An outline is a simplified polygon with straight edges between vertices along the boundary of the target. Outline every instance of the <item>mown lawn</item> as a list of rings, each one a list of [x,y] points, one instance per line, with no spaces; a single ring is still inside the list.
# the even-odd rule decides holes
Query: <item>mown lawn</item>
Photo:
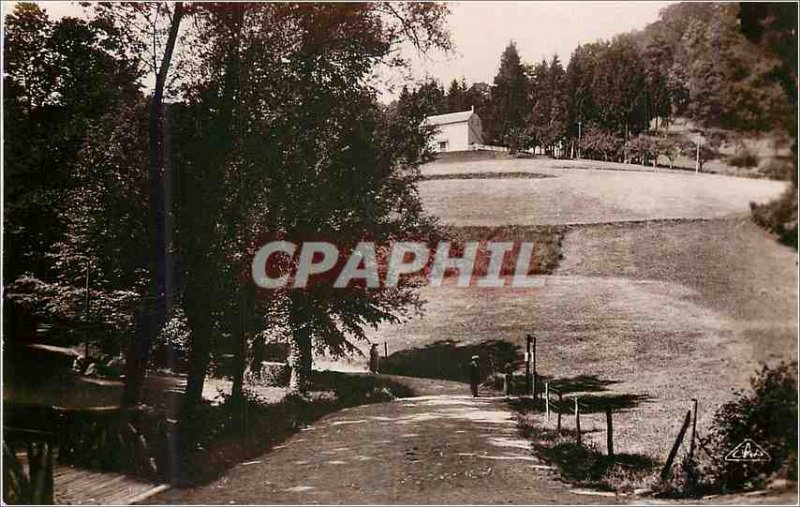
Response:
[[[778,181],[737,178],[716,175],[661,171],[639,171],[610,169],[588,170],[592,166],[605,167],[593,162],[558,161],[543,159],[513,159],[428,164],[422,168],[423,176],[430,179],[419,183],[420,194],[426,210],[447,224],[460,226],[471,225],[491,226],[504,225],[553,225],[575,223],[598,223],[652,219],[719,218],[736,213],[749,213],[749,202],[765,202],[780,195],[788,183]],[[503,174],[528,173],[556,177],[453,179],[456,175],[479,175],[483,173]]]

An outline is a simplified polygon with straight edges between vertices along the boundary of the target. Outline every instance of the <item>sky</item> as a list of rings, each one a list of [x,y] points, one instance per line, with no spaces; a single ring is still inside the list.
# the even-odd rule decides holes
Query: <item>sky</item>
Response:
[[[456,50],[450,54],[435,52],[422,58],[409,51],[412,64],[410,72],[403,74],[383,74],[381,78],[384,100],[390,100],[408,80],[419,81],[430,75],[447,85],[453,79],[465,78],[468,84],[481,81],[491,83],[499,67],[500,55],[511,40],[515,41],[522,60],[528,63],[534,63],[557,54],[565,66],[574,48],[580,44],[610,38],[617,34],[642,28],[658,19],[659,10],[674,2],[654,1],[607,1],[603,2],[573,1],[552,2],[540,1],[515,2],[487,1],[449,2],[451,13],[448,24]],[[54,17],[80,14],[83,10],[74,2],[48,2],[39,2]],[[3,11],[7,11],[8,4],[4,4]]]
[[[452,55],[434,54],[429,60],[417,59],[414,63],[416,75],[423,77],[428,74],[447,84],[453,79],[465,78],[468,83],[483,81],[490,84],[498,69],[502,52],[511,40],[515,41],[522,60],[528,63],[534,63],[557,54],[565,66],[574,49],[580,44],[593,42],[599,39],[609,39],[617,34],[644,27],[658,19],[659,11],[673,2],[654,1],[596,2],[581,1],[565,2],[501,2],[497,1],[475,2],[450,2],[451,15],[448,21],[456,51]]]

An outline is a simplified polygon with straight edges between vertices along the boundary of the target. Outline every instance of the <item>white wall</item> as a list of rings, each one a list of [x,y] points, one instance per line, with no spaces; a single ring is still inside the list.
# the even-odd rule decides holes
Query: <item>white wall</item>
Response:
[[[469,139],[468,126],[465,122],[442,125],[437,127],[437,131],[432,140],[434,151],[465,151],[469,149]],[[443,150],[439,147],[439,142],[448,142],[447,147]]]

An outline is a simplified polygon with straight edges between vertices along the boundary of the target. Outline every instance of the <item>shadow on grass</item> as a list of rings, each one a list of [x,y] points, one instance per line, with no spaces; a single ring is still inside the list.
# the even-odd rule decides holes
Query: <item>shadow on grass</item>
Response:
[[[659,464],[648,455],[619,453],[612,456],[602,452],[593,444],[583,442],[578,444],[577,431],[563,427],[559,430],[545,428],[537,424],[535,414],[542,414],[545,410],[545,399],[520,398],[508,400],[508,404],[519,416],[518,421],[521,435],[530,440],[537,455],[556,467],[564,479],[582,486],[614,491],[632,490],[636,484],[651,477]],[[554,379],[546,379],[552,390],[550,409],[552,413],[573,416],[575,408],[574,397],[578,395],[580,414],[602,413],[609,409],[616,413],[630,409],[648,401],[652,398],[644,394],[622,393],[608,393],[608,387],[619,382],[611,379],[602,379],[592,375],[582,375],[577,377]],[[553,396],[554,392],[560,392],[562,396],[561,406]],[[605,432],[601,428],[593,431],[581,431],[582,436],[593,432]],[[572,424],[571,419],[564,419],[564,425]]]
[[[574,397],[578,396],[582,413],[600,413],[610,409],[615,412],[634,408],[642,403],[650,401],[651,397],[643,394],[617,393],[607,393],[609,386],[619,383],[619,381],[608,379],[602,379],[594,375],[582,375],[574,377],[553,379],[555,378],[540,375],[537,390],[541,395],[540,399],[524,398],[510,400],[509,404],[516,411],[523,414],[532,412],[545,410],[544,394],[546,382],[549,386],[551,399],[550,408],[551,412],[574,413]],[[512,377],[511,395],[526,393],[526,380],[524,375],[516,374]],[[493,380],[494,388],[502,389],[502,378],[498,377]],[[558,401],[559,392],[562,396],[562,402],[560,407]]]
[[[441,340],[422,347],[395,352],[381,362],[381,372],[387,374],[455,381],[469,382],[469,365],[471,357],[475,355],[479,356],[480,378],[490,378],[494,372],[501,371],[507,363],[516,368],[521,364],[523,359],[519,346],[505,340],[488,340],[477,344],[463,345],[453,340]]]
[[[296,432],[302,427],[326,415],[346,407],[388,401],[397,397],[406,397],[414,394],[410,389],[389,379],[367,374],[349,374],[327,371],[313,373],[305,396],[288,396],[278,403],[267,404],[250,393],[242,401],[235,403],[228,402],[217,406],[205,405],[199,410],[190,427],[183,427],[181,431],[197,435],[195,448],[180,450],[172,482],[179,487],[191,487],[209,483],[235,464],[258,457]]]
[[[649,475],[657,468],[657,462],[649,456],[638,454],[617,454],[610,456],[601,452],[594,445],[577,444],[573,439],[575,435],[563,435],[556,440],[548,443],[535,443],[534,448],[540,455],[550,463],[557,466],[563,478],[581,485],[609,490],[617,490],[623,481],[631,482]]]

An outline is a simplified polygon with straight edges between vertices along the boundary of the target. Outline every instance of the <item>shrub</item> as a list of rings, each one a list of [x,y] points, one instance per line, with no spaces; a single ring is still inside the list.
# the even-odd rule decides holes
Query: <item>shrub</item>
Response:
[[[153,342],[150,357],[151,367],[166,367],[176,371],[184,371],[188,362],[191,334],[185,314],[181,308],[177,307]]]
[[[772,179],[791,181],[795,167],[792,159],[788,157],[773,157],[766,162],[762,167],[760,172],[764,177]]]
[[[751,210],[753,219],[756,224],[767,229],[771,232],[777,235],[779,241],[784,244],[796,248],[798,247],[797,234],[797,187],[793,186],[780,197],[773,201],[763,204],[750,203]]]
[[[757,155],[745,148],[730,156],[727,160],[728,164],[734,167],[743,168],[752,168],[758,166],[759,160]]]
[[[751,381],[751,392],[737,392],[737,398],[719,408],[715,415],[713,425],[714,429],[709,439],[711,453],[714,458],[707,471],[710,480],[719,490],[730,491],[754,487],[762,487],[772,478],[797,479],[797,400],[798,396],[796,371],[797,363],[782,363],[774,368],[764,367]],[[764,449],[772,458],[767,462],[726,462],[724,457],[745,439],[751,439]]]

